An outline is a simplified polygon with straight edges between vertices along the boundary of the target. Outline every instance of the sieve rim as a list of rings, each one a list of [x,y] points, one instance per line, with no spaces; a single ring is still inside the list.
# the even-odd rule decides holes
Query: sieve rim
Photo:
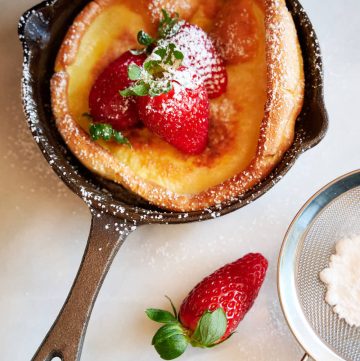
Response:
[[[298,245],[304,238],[310,226],[319,213],[331,202],[346,192],[356,187],[360,186],[360,168],[337,178],[325,186],[313,195],[304,205],[296,215],[287,230],[279,253],[277,273],[277,285],[280,304],[287,323],[291,331],[298,342],[309,355],[316,360],[339,361],[345,360],[339,356],[324,342],[319,337],[307,319],[300,303],[295,281],[296,262]]]

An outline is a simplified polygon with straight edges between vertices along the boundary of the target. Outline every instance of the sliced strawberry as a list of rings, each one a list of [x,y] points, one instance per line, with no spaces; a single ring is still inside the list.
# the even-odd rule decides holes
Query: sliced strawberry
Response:
[[[157,309],[149,309],[145,312],[151,320],[165,324],[157,332],[153,338],[152,343],[162,358],[168,360],[173,359],[183,354],[189,344],[196,347],[212,347],[226,340],[235,330],[256,299],[265,277],[268,265],[267,260],[260,254],[248,254],[242,258],[219,269],[201,281],[188,295],[183,302],[178,315],[172,302],[173,313]]]
[[[207,145],[208,140],[209,118],[209,100],[205,87],[201,84],[192,83],[190,87],[180,85],[177,81],[173,80],[170,92],[154,97],[147,96],[139,97],[137,99],[138,110],[140,118],[149,129],[166,141],[174,146],[181,151],[187,154],[198,154],[204,151]],[[187,72],[187,69],[183,68],[177,72]]]
[[[137,56],[128,51],[121,56],[109,65],[104,70],[97,79],[91,90],[89,97],[89,104],[90,112],[95,122],[111,124],[115,130],[122,130],[130,128],[136,125],[139,122],[136,107],[136,103],[133,97],[122,97],[119,93],[119,91],[131,85],[132,81],[128,77],[128,66],[132,63],[141,66],[146,58],[145,54]]]
[[[183,65],[189,68],[194,68],[204,83],[210,99],[221,96],[226,90],[228,81],[226,68],[224,62],[207,33],[198,26],[185,22],[176,34],[165,40],[175,44],[184,54]]]

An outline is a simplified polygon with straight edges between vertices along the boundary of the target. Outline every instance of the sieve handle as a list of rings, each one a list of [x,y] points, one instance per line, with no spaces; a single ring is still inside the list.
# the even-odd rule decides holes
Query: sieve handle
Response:
[[[79,270],[67,299],[57,318],[32,360],[33,361],[50,361],[57,356],[63,361],[79,361],[83,343],[90,315],[97,296],[106,275],[117,252],[130,232],[117,218],[105,214],[100,217],[93,216],[89,237],[85,252]],[[119,231],[124,233],[120,235]]]

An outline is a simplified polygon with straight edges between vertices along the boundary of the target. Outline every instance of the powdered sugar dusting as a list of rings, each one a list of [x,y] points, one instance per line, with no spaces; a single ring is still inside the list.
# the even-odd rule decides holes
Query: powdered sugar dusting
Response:
[[[157,22],[162,16],[161,9],[165,9],[168,13],[173,14],[176,12],[183,14],[187,14],[192,8],[192,0],[150,0],[148,8],[149,8],[152,22]]]
[[[183,65],[189,68],[193,68],[204,83],[210,98],[215,98],[226,88],[227,78],[224,62],[218,53],[210,37],[201,29],[197,26],[186,23],[182,26],[180,30],[176,35],[165,41],[175,43],[179,49],[183,52],[184,56]]]

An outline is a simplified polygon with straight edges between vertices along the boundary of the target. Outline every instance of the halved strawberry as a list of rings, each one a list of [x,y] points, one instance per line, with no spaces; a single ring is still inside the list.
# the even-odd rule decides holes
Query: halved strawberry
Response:
[[[146,58],[146,55],[133,55],[129,50],[109,65],[104,70],[97,79],[91,90],[89,97],[89,104],[90,112],[95,122],[111,124],[114,129],[118,130],[122,130],[130,128],[136,125],[139,121],[135,101],[133,97],[124,97],[119,94],[119,91],[129,86],[133,83],[128,76],[128,66],[133,63],[137,65],[141,66]]]
[[[186,80],[191,82],[191,87],[182,84],[181,86],[177,80],[172,80],[172,89],[167,93],[153,97],[149,96],[137,97],[138,110],[140,118],[149,129],[184,153],[189,154],[198,154],[204,151],[207,145],[208,140],[209,118],[209,101],[207,92],[202,83],[198,83],[190,78]],[[176,70],[180,74],[186,74],[188,70],[183,67]]]
[[[226,68],[222,58],[216,49],[210,37],[199,27],[190,23],[184,22],[176,33],[164,40],[175,44],[180,49],[184,55],[183,66],[194,69],[204,83],[210,99],[220,97],[226,90],[228,81]]]

